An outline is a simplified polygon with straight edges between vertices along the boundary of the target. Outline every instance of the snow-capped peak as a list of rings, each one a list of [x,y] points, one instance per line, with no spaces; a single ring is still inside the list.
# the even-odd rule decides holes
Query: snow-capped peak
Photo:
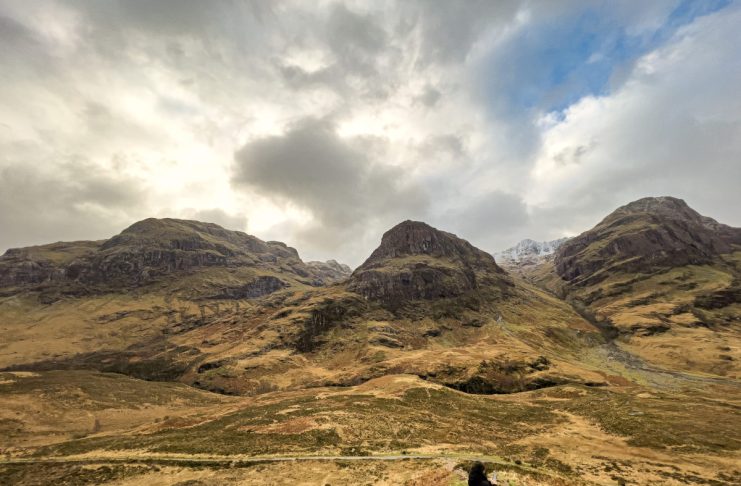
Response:
[[[529,239],[525,239],[516,244],[515,246],[499,252],[494,253],[495,259],[503,263],[518,263],[524,261],[532,261],[539,260],[553,254],[561,244],[570,239],[566,237],[550,241],[536,241]]]

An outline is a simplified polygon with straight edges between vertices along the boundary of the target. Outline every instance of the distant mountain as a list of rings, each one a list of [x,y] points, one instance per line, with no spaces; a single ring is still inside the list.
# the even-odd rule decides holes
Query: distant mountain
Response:
[[[363,264],[354,271],[349,281],[348,288],[370,300],[380,301],[392,307],[397,306],[408,300],[428,300],[461,296],[466,293],[493,287],[503,288],[512,284],[504,269],[498,266],[491,255],[450,233],[438,230],[422,222],[404,221],[383,234],[380,245]]]
[[[521,264],[534,264],[539,262],[544,258],[553,255],[562,244],[570,239],[569,237],[562,238],[550,241],[536,241],[529,239],[524,239],[512,247],[502,251],[494,253],[494,257],[500,265],[506,266]]]
[[[305,264],[315,271],[315,273],[321,277],[324,283],[335,283],[344,281],[351,275],[352,269],[347,265],[339,263],[335,260],[329,260],[325,262],[317,261],[310,261]]]

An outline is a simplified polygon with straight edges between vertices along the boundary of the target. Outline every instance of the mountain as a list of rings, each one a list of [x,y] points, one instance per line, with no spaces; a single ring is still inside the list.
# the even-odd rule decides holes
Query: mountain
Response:
[[[701,215],[692,209],[682,200],[670,197],[648,197],[630,203],[617,209],[592,229],[563,244],[555,258],[556,272],[565,280],[574,285],[586,285],[596,282],[614,272],[630,273],[651,271],[693,264],[701,265],[711,263],[718,255],[731,253],[733,244],[741,244],[741,229],[723,225],[712,219]]]
[[[201,326],[190,340],[203,353],[179,378],[202,388],[240,394],[251,393],[265,381],[283,390],[327,385],[348,386],[390,374],[407,373],[453,388],[493,393],[543,387],[566,381],[600,381],[600,376],[567,363],[575,349],[599,344],[599,332],[565,304],[524,282],[517,283],[495,263],[493,257],[462,239],[421,222],[405,221],[387,231],[370,257],[345,281],[326,288],[288,289],[258,304],[250,313],[229,318],[239,324],[239,341],[220,338],[224,325],[218,321]],[[197,345],[208,335],[209,348]],[[537,346],[529,342],[530,337],[539,341]]]
[[[295,389],[326,384],[351,384],[392,373],[411,373],[452,387],[505,392],[567,381],[599,381],[599,377],[586,370],[565,372],[574,349],[599,344],[599,333],[565,304],[524,282],[517,283],[488,254],[456,236],[420,222],[405,221],[385,232],[377,249],[346,280],[329,286],[318,285],[348,269],[336,263],[304,264],[293,249],[204,223],[174,220],[144,220],[105,242],[63,244],[12,251],[0,260],[12,285],[1,290],[12,298],[0,302],[0,312],[9,318],[7,353],[0,357],[0,364],[15,369],[93,369],[149,379],[182,381],[200,388],[232,394],[253,394],[267,383],[277,389]],[[18,277],[29,261],[49,271],[50,278],[24,280]],[[72,246],[75,256],[62,259],[55,255]],[[447,350],[443,361],[440,352],[441,346]]]
[[[12,291],[31,290],[40,292],[42,300],[50,302],[64,295],[83,295],[149,287],[159,284],[176,285],[184,295],[207,298],[259,297],[293,285],[319,286],[334,281],[337,277],[314,265],[305,264],[294,249],[280,242],[266,242],[245,233],[227,230],[215,224],[184,220],[151,218],[136,223],[106,241],[61,243],[9,250],[0,259],[0,286]]]
[[[741,229],[724,225],[691,209],[684,201],[670,197],[653,197],[637,200],[617,209],[593,228],[562,244],[552,260],[527,270],[527,278],[565,298],[586,316],[616,338],[621,348],[652,363],[669,368],[733,376],[739,376],[741,352],[727,343],[739,340],[741,317]]]
[[[379,301],[390,307],[397,307],[408,301],[417,300],[427,300],[456,297],[488,290],[503,292],[512,284],[505,271],[498,266],[492,256],[450,233],[438,230],[422,222],[404,221],[383,234],[380,245],[361,266],[354,271],[347,287],[370,301]]]
[[[3,329],[11,338],[6,340],[4,353],[0,354],[0,367],[27,362],[45,363],[42,367],[80,367],[122,372],[140,377],[167,379],[180,376],[198,352],[194,347],[180,348],[172,342],[189,331],[243,315],[259,301],[302,289],[315,289],[333,281],[322,271],[301,261],[296,250],[280,242],[266,242],[245,233],[227,230],[215,224],[175,219],[147,219],[136,223],[108,240],[59,243],[9,250],[0,257],[0,311],[5,325]],[[184,348],[195,354],[182,354]]]
[[[312,261],[306,262],[307,266],[313,269],[316,274],[319,275],[324,283],[335,283],[344,281],[351,275],[352,269],[347,265],[339,263],[335,260],[329,260],[325,262],[317,261]]]
[[[507,267],[536,264],[548,257],[552,256],[559,247],[570,238],[567,237],[549,241],[536,241],[529,239],[525,239],[521,241],[514,246],[502,251],[494,253],[494,257],[502,266]]]
[[[557,485],[702,483],[734,484],[740,481],[741,438],[737,428],[741,350],[738,230],[698,215],[671,198],[657,198],[623,206],[593,229],[569,241],[530,264],[503,268],[493,257],[459,237],[420,222],[406,221],[386,231],[375,251],[353,272],[337,262],[303,262],[292,248],[202,222],[152,219],[134,224],[109,240],[52,244],[8,251],[0,260],[0,477],[10,484],[156,483],[285,484],[459,484],[472,460],[484,457],[503,483]]]

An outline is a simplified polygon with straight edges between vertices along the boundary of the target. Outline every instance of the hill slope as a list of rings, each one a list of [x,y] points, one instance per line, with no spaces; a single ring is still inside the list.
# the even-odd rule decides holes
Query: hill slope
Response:
[[[388,374],[410,373],[457,388],[486,393],[503,393],[567,382],[604,382],[606,375],[580,365],[576,356],[580,349],[601,343],[600,333],[564,303],[522,281],[518,283],[496,264],[493,257],[462,239],[419,222],[404,222],[389,230],[368,260],[346,282],[326,287],[309,286],[302,273],[309,271],[292,249],[201,223],[147,220],[123,232],[70,263],[58,263],[62,274],[39,284],[29,284],[0,303],[0,310],[7,318],[4,330],[12,337],[0,354],[0,364],[17,370],[88,369],[122,373],[141,378],[182,381],[206,389],[233,394],[251,394],[273,389],[297,389],[329,384],[350,385]],[[112,268],[125,277],[104,284],[105,293],[67,293],[92,281],[87,271],[69,276],[69,267],[81,260],[98,274]],[[280,285],[257,294],[245,290],[266,279],[279,279]],[[55,289],[60,298],[46,305],[35,297]],[[99,262],[132,262],[123,273],[121,264],[110,266]],[[173,261],[190,263],[167,266]]]
[[[634,251],[644,245],[613,245],[613,236],[643,235],[643,226],[625,231],[618,222],[588,236],[573,260],[581,273],[566,281],[557,272],[552,258],[527,269],[528,281],[503,270],[491,256],[455,236],[418,222],[404,222],[385,233],[378,249],[345,281],[319,286],[347,270],[337,264],[303,264],[293,249],[202,223],[149,219],[104,242],[64,243],[11,251],[0,260],[0,274],[6,279],[0,291],[0,368],[0,386],[1,476],[16,484],[87,483],[295,483],[462,484],[468,459],[485,457],[500,479],[523,484],[665,484],[696,482],[724,484],[739,482],[738,385],[738,299],[734,290],[741,258],[732,240],[734,230],[700,219],[712,233],[693,264],[678,266]],[[665,222],[660,212],[627,217],[627,221],[652,221],[651,230],[670,238],[684,222]],[[275,278],[280,286],[255,290],[254,282]],[[639,271],[623,262],[636,257],[645,259]],[[600,254],[603,244],[621,252]],[[605,257],[606,272],[592,260]]]
[[[729,227],[697,213],[678,198],[661,197],[642,199],[619,208],[592,229],[563,244],[556,253],[554,262],[547,262],[527,272],[530,279],[569,299],[578,309],[619,338],[622,347],[654,363],[671,368],[739,376],[741,352],[733,343],[739,342],[741,327],[741,229]]]

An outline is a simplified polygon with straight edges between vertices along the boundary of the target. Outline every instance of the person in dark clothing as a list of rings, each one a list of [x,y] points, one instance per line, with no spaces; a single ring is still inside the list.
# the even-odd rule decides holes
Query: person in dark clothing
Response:
[[[487,477],[485,467],[483,463],[479,462],[475,462],[472,466],[469,473],[468,484],[470,486],[494,486],[495,483],[490,482]]]

